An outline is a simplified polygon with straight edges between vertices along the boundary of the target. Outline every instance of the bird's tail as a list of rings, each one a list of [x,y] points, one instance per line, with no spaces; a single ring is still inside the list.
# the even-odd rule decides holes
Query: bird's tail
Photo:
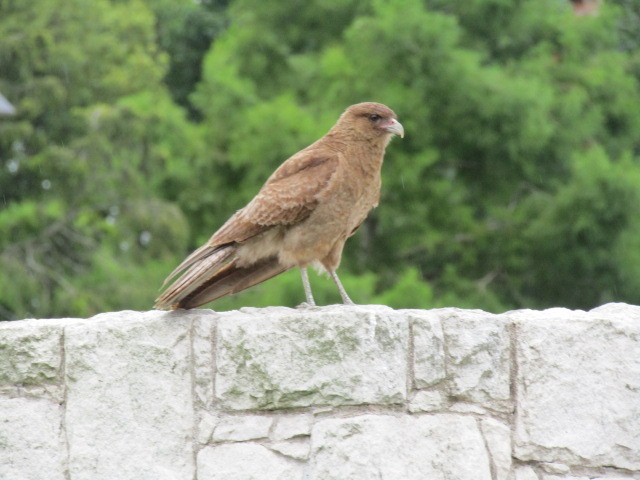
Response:
[[[215,248],[206,245],[197,250],[184,261],[167,279],[165,283],[169,281],[177,274],[184,271],[180,277],[172,284],[166,290],[156,301],[155,307],[160,309],[169,308],[194,308],[226,295],[236,293],[266,280],[289,269],[279,263],[277,256],[265,258],[251,265],[242,267],[237,267],[237,259],[235,255],[237,248],[234,244]]]

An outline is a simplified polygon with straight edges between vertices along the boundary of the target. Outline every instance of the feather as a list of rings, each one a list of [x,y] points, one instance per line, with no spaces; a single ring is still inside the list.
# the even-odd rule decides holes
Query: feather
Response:
[[[186,268],[188,268],[161,296],[156,299],[155,308],[167,308],[177,304],[183,299],[199,288],[204,283],[212,279],[231,261],[236,249],[233,245],[216,249],[211,248],[205,245],[206,248],[202,247],[196,251],[189,257],[171,274],[170,278]]]
[[[223,296],[236,293],[252,286],[256,285],[277,275],[288,269],[280,264],[277,257],[269,257],[246,267],[237,267],[236,262],[230,264],[215,276],[202,285],[195,291],[178,302],[177,308],[192,308],[217,299]]]

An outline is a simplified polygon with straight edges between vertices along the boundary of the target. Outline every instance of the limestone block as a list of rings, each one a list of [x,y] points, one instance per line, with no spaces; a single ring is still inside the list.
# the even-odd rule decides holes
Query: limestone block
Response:
[[[226,409],[267,409],[297,407],[313,405],[387,404],[402,403],[406,396],[406,356],[408,340],[408,322],[389,308],[376,306],[362,307],[333,306],[320,309],[297,310],[289,309],[264,309],[258,314],[232,312],[219,318],[217,335],[217,357],[216,394]]]
[[[409,402],[408,408],[410,412],[414,413],[417,412],[426,412],[439,410],[444,408],[447,404],[446,400],[440,391],[431,391],[421,390],[416,392]]]
[[[483,418],[480,422],[481,431],[486,442],[495,474],[495,480],[508,480],[511,470],[512,463],[511,450],[511,432],[509,426],[491,418]]]
[[[192,332],[193,354],[194,382],[194,387],[195,399],[199,407],[204,408],[211,408],[213,400],[214,359],[213,346],[213,335],[216,323],[217,314],[208,310],[201,310],[197,309],[182,313],[189,316],[193,322]]]
[[[219,419],[217,415],[212,413],[208,411],[201,411],[201,417],[198,422],[198,429],[196,437],[198,444],[206,444],[210,442],[212,438],[214,429],[218,423]]]
[[[588,466],[611,466],[636,470],[640,469],[640,323],[637,316],[638,307],[629,307],[628,312],[618,305],[615,312],[572,312],[556,309],[543,312],[517,312],[516,322],[518,375],[515,455],[520,459]]]
[[[310,480],[373,480],[420,480],[429,478],[465,480],[491,480],[489,460],[484,443],[475,419],[463,416],[440,414],[439,415],[417,416],[362,415],[357,417],[322,420],[313,426],[311,441],[312,445],[309,476]]]
[[[561,474],[565,474],[570,472],[570,468],[567,465],[559,463],[553,463],[550,462],[546,463],[541,463],[540,465],[543,470],[548,473]]]
[[[251,415],[242,417],[232,416],[223,417],[216,426],[213,433],[213,440],[217,442],[226,441],[240,441],[264,438],[268,436],[270,428],[273,422],[272,418],[264,416]]]
[[[513,408],[510,399],[510,352],[509,319],[477,310],[443,309],[436,311],[442,321],[447,353],[447,366],[449,394],[459,400],[476,403],[495,410],[508,412]]]
[[[181,480],[192,479],[194,474],[192,436],[194,432],[192,389],[190,366],[190,336],[191,320],[189,315],[156,311],[146,312],[119,312],[101,315],[84,324],[67,327],[65,337],[67,397],[66,421],[69,446],[69,469],[72,480],[128,479]]]
[[[592,309],[589,313],[590,313],[598,318],[621,319],[626,319],[633,320],[637,322],[640,321],[640,306],[636,305],[631,305],[623,303],[609,303]]]
[[[308,459],[310,446],[310,443],[307,436],[307,439],[299,438],[287,441],[272,442],[269,446],[269,448],[283,455],[299,460],[304,460]]]
[[[306,436],[310,435],[313,418],[312,415],[306,414],[300,414],[302,415],[285,416],[278,419],[271,436],[272,440],[284,440],[299,436]]]
[[[64,480],[64,457],[65,451],[60,428],[62,411],[59,405],[46,399],[26,398],[0,398],[0,478],[4,480]]]
[[[533,469],[529,466],[522,466],[516,468],[514,474],[514,480],[540,480],[538,476]]]
[[[444,347],[444,341],[441,323],[437,311],[413,310],[403,310],[402,312],[411,321],[414,346],[414,383],[416,388],[427,388],[440,382],[446,377]]]
[[[69,319],[54,319],[52,320],[30,320],[10,322],[0,322],[0,385],[38,385],[58,381],[62,362],[62,338],[64,325],[80,322],[79,320]]]
[[[481,415],[485,415],[487,412],[486,408],[481,407],[476,404],[465,402],[454,402],[449,406],[449,411],[457,413],[473,413]]]
[[[302,465],[287,459],[263,446],[252,443],[236,443],[207,447],[203,448],[197,455],[197,480],[302,480],[303,476]]]

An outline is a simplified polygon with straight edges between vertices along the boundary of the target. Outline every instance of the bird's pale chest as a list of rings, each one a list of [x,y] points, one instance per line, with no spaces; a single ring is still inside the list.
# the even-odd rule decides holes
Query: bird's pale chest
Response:
[[[357,228],[367,216],[371,209],[375,208],[378,204],[380,196],[381,184],[381,173],[379,168],[370,170],[363,173],[361,169],[354,168],[350,168],[345,172],[350,181],[345,182],[341,192],[335,192],[337,203],[341,204],[339,208],[350,213],[343,217],[345,221],[344,226],[346,234],[349,235],[353,229]]]

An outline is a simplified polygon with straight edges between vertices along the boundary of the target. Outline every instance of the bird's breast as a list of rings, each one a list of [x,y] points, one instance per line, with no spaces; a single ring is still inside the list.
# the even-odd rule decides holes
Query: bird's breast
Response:
[[[379,201],[381,186],[381,181],[380,170],[366,177],[360,179],[352,193],[350,214],[348,222],[345,226],[349,233],[359,226],[371,210],[377,206]]]
[[[355,165],[342,165],[332,179],[331,185],[321,195],[316,206],[308,218],[287,230],[283,243],[283,248],[279,256],[282,263],[291,264],[308,264],[321,260],[338,245],[342,244],[362,222],[373,207],[377,205],[380,192],[380,170],[364,172]]]

